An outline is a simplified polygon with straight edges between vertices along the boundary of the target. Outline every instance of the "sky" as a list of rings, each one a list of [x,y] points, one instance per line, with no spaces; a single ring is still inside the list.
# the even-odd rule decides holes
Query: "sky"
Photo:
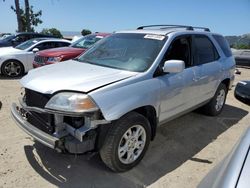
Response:
[[[128,29],[134,29],[141,25],[162,24],[177,24],[209,27],[211,31],[225,35],[239,35],[247,33],[250,33],[250,0],[119,0],[46,0],[30,0],[30,5],[34,5],[34,10],[42,10],[42,17],[43,23],[34,29],[39,32],[44,28],[50,28],[54,27],[62,31],[75,31],[79,32],[83,29],[89,29],[93,32],[110,32]],[[5,0],[5,2],[0,0],[0,32],[15,32],[17,28],[17,23],[15,14],[9,7],[14,4],[14,0]],[[21,6],[23,5],[24,0],[20,0]]]

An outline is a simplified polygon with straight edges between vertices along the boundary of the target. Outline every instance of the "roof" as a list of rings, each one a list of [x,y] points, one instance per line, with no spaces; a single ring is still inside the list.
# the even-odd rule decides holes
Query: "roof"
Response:
[[[115,33],[136,33],[151,34],[166,35],[170,33],[177,32],[182,32],[199,33],[211,33],[209,29],[208,28],[200,27],[187,26],[179,25],[152,25],[148,26],[141,26],[139,27],[135,30],[131,30],[119,31]]]
[[[53,41],[66,42],[71,43],[71,41],[63,39],[55,38],[49,38],[44,37],[40,38],[34,38],[29,40],[35,40],[39,42],[42,41]]]

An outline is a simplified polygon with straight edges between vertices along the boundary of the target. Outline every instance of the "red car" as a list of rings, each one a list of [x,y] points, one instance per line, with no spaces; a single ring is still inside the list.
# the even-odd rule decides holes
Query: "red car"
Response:
[[[89,48],[95,43],[101,39],[110,35],[109,33],[96,33],[85,36],[79,39],[73,43],[68,47],[56,48],[47,50],[39,51],[36,55],[33,62],[33,67],[35,68],[50,64],[53,64],[59,62],[64,61],[75,58],[86,51]]]

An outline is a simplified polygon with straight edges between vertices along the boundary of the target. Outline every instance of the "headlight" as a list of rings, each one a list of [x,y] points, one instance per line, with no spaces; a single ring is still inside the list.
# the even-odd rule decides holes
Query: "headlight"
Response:
[[[47,61],[50,62],[59,62],[64,58],[61,56],[57,56],[59,57],[49,57]]]
[[[45,108],[53,110],[70,112],[74,112],[78,113],[87,112],[96,111],[98,108],[95,103],[91,100],[89,96],[84,94],[79,93],[63,92],[57,94],[50,99],[46,105]]]

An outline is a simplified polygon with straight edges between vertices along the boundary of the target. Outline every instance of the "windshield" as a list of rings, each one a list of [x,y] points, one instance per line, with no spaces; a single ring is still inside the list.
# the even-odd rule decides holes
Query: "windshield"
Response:
[[[32,46],[42,40],[44,39],[30,39],[32,40],[27,40],[29,41],[24,42],[14,48],[18,49],[23,50],[24,50],[31,47]]]
[[[162,48],[166,40],[166,37],[162,35],[140,34],[132,34],[122,33],[120,34],[118,33],[106,38],[99,42],[90,49],[88,51],[78,58],[79,61],[97,65],[119,69],[137,72],[142,72],[146,70],[151,66],[158,54]]]
[[[72,42],[71,47],[79,48],[83,48],[87,49],[91,47],[92,45],[104,37],[100,36],[94,35],[89,35],[84,37],[83,37],[79,39],[73,43]]]

